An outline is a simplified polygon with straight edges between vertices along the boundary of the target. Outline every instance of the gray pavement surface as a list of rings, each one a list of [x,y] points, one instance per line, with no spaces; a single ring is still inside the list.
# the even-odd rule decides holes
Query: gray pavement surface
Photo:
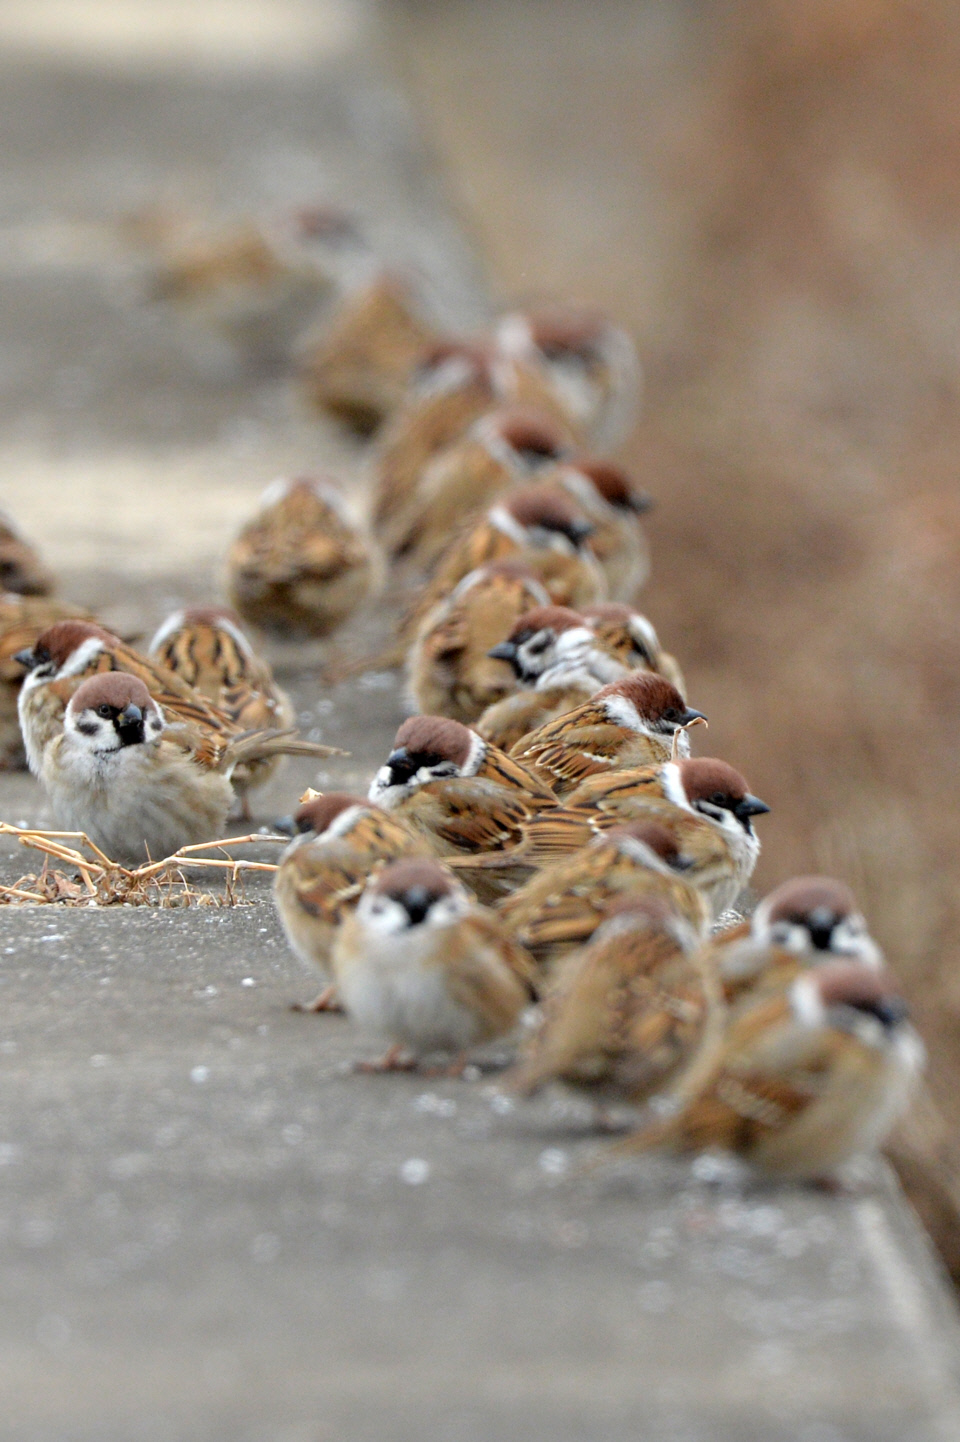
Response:
[[[943,1442],[960,1437],[955,1311],[925,1242],[883,1167],[867,1168],[849,1195],[751,1187],[705,1169],[650,1159],[582,1172],[599,1147],[581,1105],[557,1096],[513,1109],[495,1091],[496,1051],[473,1081],[353,1076],[350,1062],[377,1052],[342,1019],[291,1013],[317,986],[287,951],[262,878],[248,881],[246,906],[198,910],[0,909],[0,1435],[22,1442],[487,1442],[494,1437],[593,1442]],[[273,473],[319,463],[358,476],[361,454],[298,413],[287,384],[200,354],[172,324],[134,304],[114,221],[159,192],[254,206],[328,196],[359,203],[390,250],[420,258],[436,272],[452,320],[480,312],[477,274],[383,65],[374,13],[357,4],[258,0],[203,6],[128,1],[126,22],[95,0],[57,7],[0,1],[0,492],[5,506],[34,534],[76,598],[103,606],[112,622],[145,631],[172,601],[210,597],[225,541]],[[354,752],[325,773],[337,785],[363,785],[403,713],[396,677],[374,674],[325,692],[312,655],[279,657],[304,725]],[[30,778],[0,775],[0,818],[50,819]],[[261,822],[286,811],[316,769],[293,763],[257,802]],[[380,628],[376,607],[339,644],[373,646]],[[35,866],[12,841],[1,845],[3,880]]]

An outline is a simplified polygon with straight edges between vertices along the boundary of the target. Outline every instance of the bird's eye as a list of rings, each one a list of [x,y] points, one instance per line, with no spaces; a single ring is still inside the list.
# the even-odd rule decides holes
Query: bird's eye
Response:
[[[113,708],[104,702],[97,709],[97,714],[104,718],[110,718]]]
[[[727,805],[727,796],[723,793],[715,793],[709,798],[710,802],[718,807],[722,808]]]
[[[675,708],[669,708],[663,712],[663,719],[672,724],[674,723],[679,724],[681,720],[680,712]]]
[[[548,644],[548,637],[542,637],[533,640],[529,643],[528,650],[533,654],[541,654],[546,648]]]

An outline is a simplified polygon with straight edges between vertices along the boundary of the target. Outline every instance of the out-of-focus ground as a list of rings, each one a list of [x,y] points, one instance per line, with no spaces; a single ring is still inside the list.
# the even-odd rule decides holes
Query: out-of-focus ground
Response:
[[[392,7],[396,52],[505,298],[552,291],[598,302],[631,327],[647,366],[645,423],[623,453],[661,503],[651,522],[655,568],[646,603],[666,643],[683,658],[694,703],[710,714],[709,750],[736,763],[775,811],[764,823],[759,891],[792,873],[826,869],[851,881],[907,992],[931,1053],[930,1082],[949,1129],[937,1140],[958,1176],[960,1105],[960,821],[956,746],[960,705],[960,11],[947,0],[649,0],[645,3],[563,0],[421,0]],[[930,1215],[954,1271],[960,1270],[956,1240]]]

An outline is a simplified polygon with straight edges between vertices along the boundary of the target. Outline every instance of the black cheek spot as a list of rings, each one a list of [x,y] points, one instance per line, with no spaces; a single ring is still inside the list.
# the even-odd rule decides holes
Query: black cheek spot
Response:
[[[76,729],[81,733],[87,736],[92,736],[98,734],[100,730],[99,722],[91,721],[84,721],[82,720],[77,722]]]

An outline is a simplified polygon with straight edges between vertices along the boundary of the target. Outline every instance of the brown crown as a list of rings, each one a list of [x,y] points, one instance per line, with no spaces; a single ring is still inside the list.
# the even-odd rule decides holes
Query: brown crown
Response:
[[[690,802],[710,800],[715,794],[736,802],[743,800],[749,793],[749,787],[745,778],[726,762],[715,758],[689,758],[678,762],[681,779],[687,797]]]
[[[370,807],[371,803],[358,796],[344,792],[330,792],[301,805],[294,814],[294,822],[298,832],[312,831],[318,835],[322,834],[338,815],[354,806]]]
[[[46,657],[55,662],[58,668],[65,664],[74,651],[86,641],[92,638],[97,638],[108,644],[115,644],[119,639],[108,631],[94,623],[77,620],[65,620],[54,624],[41,633],[34,645],[34,655]]]
[[[539,526],[568,534],[578,531],[585,536],[593,528],[585,514],[561,487],[536,482],[529,485],[516,487],[502,503],[505,509],[523,526]]]
[[[396,733],[394,749],[405,748],[410,755],[435,755],[451,761],[458,767],[463,766],[469,756],[474,734],[467,727],[452,719],[438,716],[414,716],[404,722]]]
[[[766,898],[769,920],[773,923],[780,921],[790,921],[803,924],[812,913],[820,908],[838,919],[855,913],[858,908],[852,892],[845,884],[831,878],[815,876],[805,876],[792,879],[778,887]]]
[[[641,717],[656,719],[673,709],[683,714],[686,710],[686,704],[677,689],[666,679],[654,673],[643,671],[637,671],[607,685],[595,694],[594,701],[599,702],[609,697],[623,696],[634,704]]]
[[[414,888],[423,888],[431,898],[438,899],[450,893],[454,887],[454,882],[441,864],[427,859],[409,859],[394,863],[383,868],[371,884],[371,890],[378,894],[400,899]]]
[[[818,966],[813,974],[824,1005],[845,1004],[870,1010],[872,1006],[899,998],[898,988],[890,973],[858,962],[837,962]]]
[[[583,616],[569,608],[558,606],[537,606],[529,609],[516,622],[507,640],[520,644],[531,636],[544,629],[550,629],[557,634],[584,625]]]
[[[590,354],[595,350],[609,324],[602,312],[588,307],[565,306],[546,307],[530,313],[527,317],[533,339],[536,345],[548,355],[565,351],[581,354]]]
[[[592,459],[579,459],[575,462],[576,470],[589,479],[603,498],[611,505],[623,508],[632,508],[638,494],[631,477],[625,469],[611,462]]]
[[[121,710],[131,703],[144,710],[154,704],[144,682],[135,676],[120,672],[108,672],[93,676],[80,685],[71,699],[70,710],[75,714],[87,709],[94,709],[102,705],[108,705]]]
[[[509,446],[519,452],[531,452],[545,458],[559,458],[566,449],[565,436],[549,415],[530,408],[515,407],[504,410],[495,417],[496,429]]]

